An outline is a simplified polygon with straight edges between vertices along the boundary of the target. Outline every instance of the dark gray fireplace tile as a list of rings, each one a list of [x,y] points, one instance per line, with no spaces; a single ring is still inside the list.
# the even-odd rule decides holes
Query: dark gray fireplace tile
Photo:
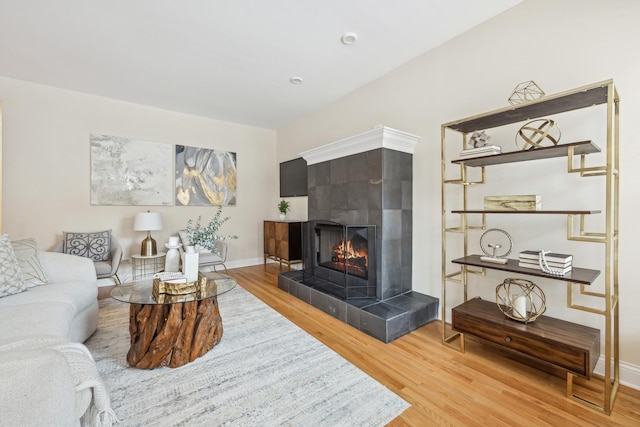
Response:
[[[381,181],[383,177],[382,170],[383,163],[382,158],[382,149],[376,149],[368,152],[368,178],[370,182]]]
[[[343,184],[347,182],[347,172],[348,164],[346,158],[337,158],[339,159],[334,159],[329,162],[330,166],[330,180],[331,184]]]
[[[347,182],[369,182],[368,165],[368,153],[365,152],[346,157],[348,167],[347,168]]]
[[[380,261],[382,265],[382,270],[387,271],[393,269],[398,269],[402,264],[402,254],[401,239],[396,239],[392,240],[382,240],[382,255]]]
[[[373,210],[375,209],[378,210],[382,209],[382,182],[368,182],[368,192],[369,196],[368,201],[368,209]]]
[[[382,212],[383,221],[382,219],[382,235],[384,240],[398,239],[402,239],[402,210],[398,209],[384,209]]]
[[[383,159],[382,164],[382,168],[383,172],[382,175],[384,180],[393,179],[398,180],[402,180],[402,169],[404,165],[403,162],[402,156],[399,155],[403,153],[393,150],[387,149],[383,149],[382,157]]]
[[[324,185],[322,186],[317,186],[315,189],[315,194],[317,201],[317,208],[326,210],[331,209],[332,203],[332,186],[328,185]]]
[[[382,193],[383,209],[402,209],[402,199],[403,195],[402,190],[402,181],[395,179],[385,179],[383,183]]]
[[[331,172],[330,162],[324,162],[316,164],[310,166],[314,168],[315,176],[315,180],[316,186],[330,185],[331,183],[330,170]]]
[[[332,210],[341,209],[347,209],[348,198],[349,196],[348,191],[349,189],[346,183],[340,184],[333,184],[329,187],[330,195],[330,206]]]
[[[413,233],[412,232],[413,219],[412,210],[401,210],[402,226],[402,237],[407,240],[411,241]]]
[[[406,210],[412,210],[412,204],[413,200],[412,193],[412,181],[403,180],[401,183],[402,198],[401,209]]]
[[[347,321],[346,323],[353,327],[357,329],[360,329],[360,317],[361,309],[350,304],[347,304]]]
[[[369,208],[369,185],[367,181],[362,181],[358,182],[351,182],[346,184],[347,188],[347,201],[346,205],[348,209],[365,209],[365,210]]]
[[[360,311],[360,330],[374,337],[383,342],[388,343],[387,338],[386,321],[385,319],[365,311]]]

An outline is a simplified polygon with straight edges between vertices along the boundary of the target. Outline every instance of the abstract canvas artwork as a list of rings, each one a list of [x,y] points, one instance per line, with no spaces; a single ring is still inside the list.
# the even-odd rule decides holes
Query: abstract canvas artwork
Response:
[[[172,173],[173,169],[173,145],[114,136],[95,134],[90,134],[91,158],[91,205],[143,206],[148,205],[159,206],[157,205],[169,206],[173,205]]]
[[[175,197],[175,206],[221,206],[236,205],[237,189],[237,172],[236,153],[231,152],[185,146],[176,144],[175,175],[176,188]]]

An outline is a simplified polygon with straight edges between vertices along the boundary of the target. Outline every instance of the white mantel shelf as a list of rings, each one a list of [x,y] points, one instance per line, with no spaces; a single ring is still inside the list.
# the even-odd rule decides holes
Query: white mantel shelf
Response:
[[[370,131],[350,137],[300,153],[299,155],[305,159],[308,165],[311,165],[364,152],[381,148],[385,148],[407,153],[414,154],[415,145],[421,138],[415,135],[380,125]]]

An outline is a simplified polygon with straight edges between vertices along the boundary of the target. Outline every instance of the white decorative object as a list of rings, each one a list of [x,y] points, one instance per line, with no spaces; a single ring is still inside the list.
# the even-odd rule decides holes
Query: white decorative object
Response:
[[[183,274],[185,275],[187,282],[192,282],[198,280],[198,273],[199,253],[196,252],[194,246],[187,246],[185,253],[183,254],[182,263]]]
[[[527,298],[526,294],[520,294],[512,298],[512,316],[522,319],[526,318],[527,314]]]
[[[307,160],[307,165],[311,165],[368,151],[380,148],[388,148],[393,150],[411,154],[414,153],[415,146],[421,138],[419,136],[404,132],[381,125],[377,125],[373,130],[341,140],[300,153],[300,156]]]
[[[180,253],[178,249],[180,246],[177,235],[169,238],[169,242],[165,246],[168,250],[165,257],[165,265],[164,272],[179,272],[180,260]]]
[[[491,137],[485,133],[485,131],[480,132],[474,131],[476,132],[473,132],[469,140],[468,144],[470,148],[478,148],[483,147],[487,145]]]

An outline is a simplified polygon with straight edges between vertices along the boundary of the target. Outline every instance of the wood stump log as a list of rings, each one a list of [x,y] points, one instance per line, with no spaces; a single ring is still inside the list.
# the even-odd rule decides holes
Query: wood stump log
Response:
[[[127,356],[128,365],[138,368],[151,369],[160,366],[178,367],[188,363],[205,354],[221,340],[223,332],[222,322],[215,297],[196,301],[168,304],[130,304],[130,326],[131,346]]]

